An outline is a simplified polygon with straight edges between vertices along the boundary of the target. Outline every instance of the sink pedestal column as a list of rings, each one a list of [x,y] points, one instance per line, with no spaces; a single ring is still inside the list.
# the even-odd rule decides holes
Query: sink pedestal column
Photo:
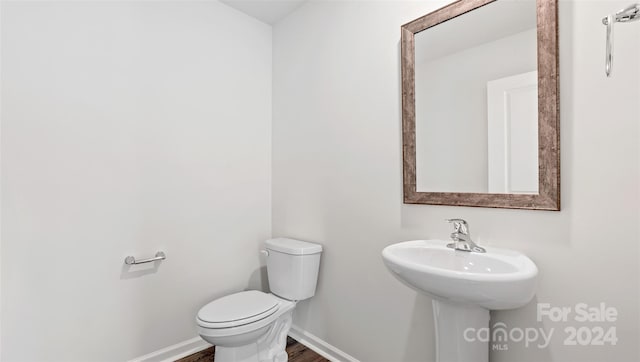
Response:
[[[490,315],[489,310],[478,306],[461,304],[434,299],[432,303],[435,323],[436,347],[436,362],[488,362],[489,353],[488,342],[490,336],[489,323]]]

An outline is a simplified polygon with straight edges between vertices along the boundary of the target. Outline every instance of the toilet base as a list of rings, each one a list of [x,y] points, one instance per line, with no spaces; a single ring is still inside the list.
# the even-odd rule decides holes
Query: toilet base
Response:
[[[236,347],[228,347],[216,346],[214,361],[217,362],[286,362],[288,359],[286,348],[287,335],[291,327],[292,322],[293,308],[279,316],[270,328],[268,332],[254,343]]]

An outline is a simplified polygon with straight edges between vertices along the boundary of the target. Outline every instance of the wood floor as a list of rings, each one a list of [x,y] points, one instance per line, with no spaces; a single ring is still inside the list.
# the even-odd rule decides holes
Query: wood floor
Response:
[[[286,350],[288,354],[288,362],[330,362],[328,360],[309,349],[292,338],[288,336]],[[210,362],[214,360],[214,353],[215,355],[214,347],[211,347],[195,354],[183,358],[175,362]]]

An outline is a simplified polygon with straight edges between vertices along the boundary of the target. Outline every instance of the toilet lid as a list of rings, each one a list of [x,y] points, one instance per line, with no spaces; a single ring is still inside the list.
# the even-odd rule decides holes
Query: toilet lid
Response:
[[[226,328],[233,327],[250,323],[263,319],[276,312],[278,308],[278,301],[273,295],[264,293],[259,291],[252,290],[237,293],[217,299],[207,304],[199,311],[197,316],[198,320],[204,322],[208,328]]]

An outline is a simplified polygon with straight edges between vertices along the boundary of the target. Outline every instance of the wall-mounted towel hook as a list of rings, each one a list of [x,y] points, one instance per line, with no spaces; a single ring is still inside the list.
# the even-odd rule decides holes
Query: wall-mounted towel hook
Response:
[[[615,23],[619,22],[623,23],[640,20],[640,3],[631,5],[626,8],[621,10],[602,19],[602,23],[606,26],[606,61],[605,70],[607,77],[611,76],[613,57],[613,27]]]

